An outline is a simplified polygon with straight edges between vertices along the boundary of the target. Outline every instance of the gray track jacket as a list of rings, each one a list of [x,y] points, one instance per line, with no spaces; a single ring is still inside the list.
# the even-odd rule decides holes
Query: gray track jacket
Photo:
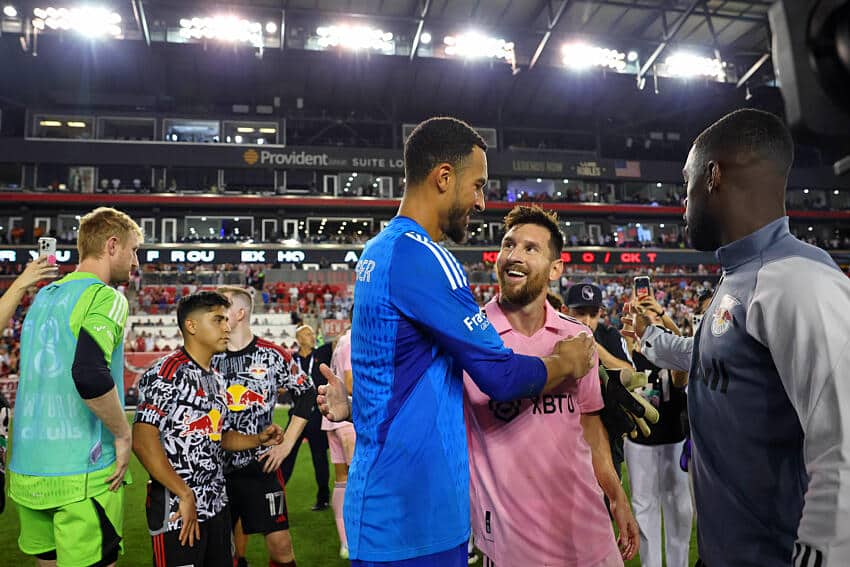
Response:
[[[796,240],[789,232],[787,218],[779,219],[746,237],[718,250],[717,255],[725,273],[694,339],[681,339],[652,328],[643,336],[646,357],[663,368],[686,369],[690,350],[689,410],[695,451],[694,468],[700,556],[709,567],[791,566],[798,567],[850,567],[850,291],[850,282],[825,251]]]

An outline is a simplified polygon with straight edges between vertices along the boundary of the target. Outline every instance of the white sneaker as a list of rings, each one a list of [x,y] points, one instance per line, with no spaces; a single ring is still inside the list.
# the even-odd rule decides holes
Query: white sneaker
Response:
[[[468,564],[470,565],[474,564],[478,561],[478,557],[473,551],[468,553]]]
[[[342,559],[349,559],[349,549],[345,546],[341,546],[340,549],[339,553],[339,557]]]

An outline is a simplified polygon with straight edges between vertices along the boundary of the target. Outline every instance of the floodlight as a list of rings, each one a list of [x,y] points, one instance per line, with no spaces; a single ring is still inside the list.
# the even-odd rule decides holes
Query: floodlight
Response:
[[[578,70],[586,69],[592,67],[606,67],[618,71],[622,71],[626,68],[625,54],[616,50],[599,47],[580,42],[565,44],[562,48],[562,60],[564,65],[570,68]]]
[[[385,52],[390,52],[394,51],[393,33],[363,25],[354,26],[346,24],[323,26],[318,27],[316,32],[319,37],[318,44],[324,48],[340,47],[354,50],[367,49]]]
[[[712,58],[705,57],[692,53],[682,51],[675,53],[667,58],[665,62],[666,73],[671,76],[687,78],[702,76],[714,77],[721,81],[725,79],[725,74],[724,65],[721,60]]]
[[[104,36],[119,37],[123,33],[120,24],[122,20],[120,14],[102,7],[85,6],[70,8],[60,8],[50,7],[33,9],[34,18],[32,23],[35,28],[42,30],[46,27],[55,30],[71,30],[91,38],[96,38]]]
[[[445,47],[444,51],[446,55],[469,58],[484,58],[503,59],[507,61],[513,61],[515,55],[513,42],[508,42],[501,38],[489,37],[475,31],[471,31],[457,36],[445,36],[444,41]]]
[[[263,45],[262,31],[263,27],[260,22],[243,19],[233,15],[218,15],[211,17],[180,18],[180,35],[187,39],[214,39],[222,41],[247,43],[259,47]]]

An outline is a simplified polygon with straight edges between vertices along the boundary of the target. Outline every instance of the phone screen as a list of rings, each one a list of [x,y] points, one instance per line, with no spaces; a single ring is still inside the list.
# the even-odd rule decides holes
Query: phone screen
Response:
[[[651,296],[651,287],[650,278],[645,276],[634,277],[634,293],[635,297],[639,300]]]

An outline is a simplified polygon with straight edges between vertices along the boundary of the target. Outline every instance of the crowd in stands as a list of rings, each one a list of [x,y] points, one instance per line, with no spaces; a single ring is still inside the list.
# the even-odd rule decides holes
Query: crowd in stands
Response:
[[[697,275],[665,276],[653,279],[653,288],[656,299],[676,324],[685,336],[691,336],[693,332],[692,323],[692,314],[697,305],[698,294],[705,289],[711,290],[716,286],[717,275]],[[603,313],[602,322],[619,329],[625,303],[631,301],[633,275],[639,275],[633,272],[627,275],[599,275],[565,274],[560,281],[551,286],[551,291],[565,298],[570,287],[583,283],[594,283],[603,289]],[[498,293],[498,285],[493,283],[471,285],[476,302],[483,306]]]
[[[810,233],[805,233],[800,231],[792,230],[793,235],[803,241],[826,250],[845,250],[850,249],[850,234],[843,237],[835,235],[828,239],[821,238]]]
[[[595,237],[584,232],[567,234],[565,245],[572,247],[597,246],[617,248],[643,248],[688,249],[684,234],[680,229],[677,233],[656,231],[654,238],[641,240],[634,237],[624,236],[622,232],[615,236],[609,233]],[[324,244],[363,245],[377,234],[377,230],[367,230],[363,234],[351,233],[332,233],[292,236],[280,234],[273,240],[277,243]],[[818,236],[814,233],[792,227],[792,233],[801,240],[827,250],[850,250],[850,233],[836,234],[829,238]],[[185,237],[179,241],[186,243],[203,243],[230,244],[254,242],[249,236],[232,234],[225,236]],[[487,233],[472,231],[467,242],[472,245],[485,246],[497,246],[501,241],[501,234],[495,233],[492,238]],[[15,237],[4,231],[0,231],[0,244],[23,244],[30,243],[30,239],[23,238],[23,229],[16,229]],[[54,230],[46,235],[56,237],[59,244],[69,245],[76,243],[76,232],[68,231],[58,234]],[[9,262],[0,262],[0,275],[17,273],[16,269],[10,267]],[[32,242],[45,235],[42,231],[38,230],[34,236]],[[192,271],[198,271],[199,267],[195,266]]]
[[[290,325],[308,324],[318,328],[325,319],[347,319],[353,301],[346,287],[314,283],[258,282],[257,273],[246,274],[246,283],[251,280],[255,296],[255,311],[258,315],[257,324],[268,327],[271,321],[262,314],[288,314]],[[656,298],[685,333],[691,332],[690,316],[696,303],[697,292],[712,285],[706,278],[716,280],[716,274],[711,275],[705,270],[700,274],[673,276],[664,276],[664,270],[655,270],[659,277],[654,280]],[[564,296],[571,285],[589,280],[603,286],[606,312],[605,319],[611,325],[618,326],[624,303],[630,299],[632,274],[617,276],[601,276],[570,271],[556,284],[556,291]],[[146,352],[167,351],[181,343],[175,322],[163,324],[161,319],[153,318],[146,320],[143,315],[128,326],[125,347],[128,351]],[[132,313],[153,315],[173,312],[179,297],[197,291],[199,286],[184,285],[158,286],[143,286],[136,291],[133,284],[124,289],[133,306]],[[28,294],[9,325],[0,333],[0,378],[7,378],[18,374],[19,341],[23,317],[34,295]],[[496,283],[472,284],[473,294],[482,306],[499,291]],[[284,329],[279,336],[271,337],[289,347],[295,338]],[[488,267],[482,263],[465,266],[470,273],[487,271]],[[666,267],[682,271],[684,267]]]

